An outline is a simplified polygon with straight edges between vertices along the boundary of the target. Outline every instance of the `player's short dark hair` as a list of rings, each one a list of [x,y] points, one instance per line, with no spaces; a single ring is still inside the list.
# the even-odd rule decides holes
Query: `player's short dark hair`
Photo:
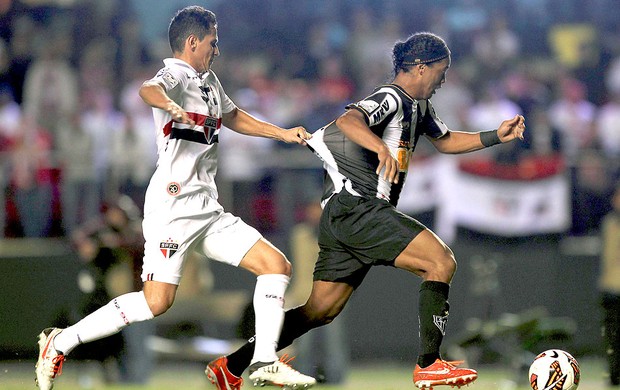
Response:
[[[399,41],[394,45],[392,53],[393,69],[395,76],[401,70],[408,71],[409,67],[421,64],[427,64],[442,60],[450,56],[450,51],[445,41],[437,35],[429,32],[420,32],[410,35],[405,42]]]
[[[182,52],[184,48],[184,43],[188,36],[193,34],[201,40],[213,29],[217,27],[217,22],[215,14],[211,11],[199,6],[188,6],[178,11],[171,21],[168,29],[169,43],[173,52]]]

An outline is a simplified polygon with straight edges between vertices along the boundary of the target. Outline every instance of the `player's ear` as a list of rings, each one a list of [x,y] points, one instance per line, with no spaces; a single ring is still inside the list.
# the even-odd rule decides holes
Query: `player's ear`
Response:
[[[191,34],[190,34],[186,40],[186,48],[189,48],[192,52],[195,51],[198,43],[198,39],[195,35]]]

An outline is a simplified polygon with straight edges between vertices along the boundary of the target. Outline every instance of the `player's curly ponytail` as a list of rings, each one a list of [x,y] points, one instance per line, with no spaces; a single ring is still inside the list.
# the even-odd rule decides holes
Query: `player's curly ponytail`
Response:
[[[411,66],[422,64],[426,64],[442,60],[450,56],[450,51],[445,41],[439,36],[429,32],[420,32],[412,35],[404,42],[400,41],[395,44],[392,51],[393,71],[396,76],[400,70],[407,72]]]

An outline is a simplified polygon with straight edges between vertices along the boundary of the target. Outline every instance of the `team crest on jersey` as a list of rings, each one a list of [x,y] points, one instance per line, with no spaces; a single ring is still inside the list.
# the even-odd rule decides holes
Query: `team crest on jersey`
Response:
[[[160,250],[163,255],[167,259],[171,257],[177,252],[179,248],[179,244],[171,239],[168,239],[168,240],[160,242]]]
[[[172,182],[168,184],[167,189],[168,194],[172,196],[175,196],[179,194],[181,190],[181,188],[180,184],[175,182]]]
[[[206,115],[203,127],[205,136],[208,144],[210,145],[216,142],[218,142],[218,138],[219,130],[221,126],[221,118],[212,117]]]

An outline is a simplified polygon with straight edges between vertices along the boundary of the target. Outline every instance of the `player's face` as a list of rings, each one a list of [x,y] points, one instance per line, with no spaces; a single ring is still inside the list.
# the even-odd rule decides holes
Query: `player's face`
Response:
[[[439,61],[426,65],[426,70],[424,73],[424,89],[423,93],[424,99],[429,99],[443,84],[446,80],[446,73],[450,66],[450,57],[446,58],[446,59]]]
[[[214,60],[220,53],[218,45],[218,41],[217,28],[212,28],[209,34],[206,35],[203,40],[199,41],[196,46],[196,50],[193,52],[195,68],[200,74],[209,70]]]

